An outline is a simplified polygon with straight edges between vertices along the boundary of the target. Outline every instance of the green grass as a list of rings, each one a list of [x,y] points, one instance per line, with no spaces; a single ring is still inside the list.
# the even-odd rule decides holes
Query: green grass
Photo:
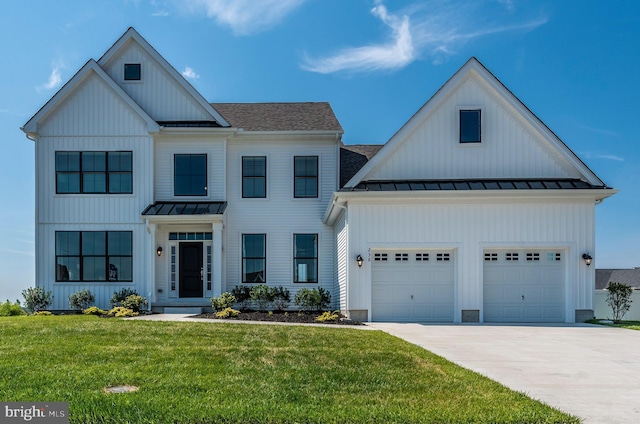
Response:
[[[630,329],[640,331],[640,321],[625,321],[623,320],[619,323],[612,323],[612,324],[600,322],[602,321],[597,319],[596,320],[592,320],[588,321],[590,323],[609,326],[613,327]]]
[[[56,317],[9,317],[0,319],[0,396],[1,401],[70,401],[70,423],[463,423],[528,423],[579,422],[577,418],[562,413],[479,375],[459,367],[422,349],[381,332],[354,329],[211,323],[176,323],[104,319],[88,316],[60,316]],[[106,394],[103,388],[122,384],[139,386],[140,391],[124,394]]]

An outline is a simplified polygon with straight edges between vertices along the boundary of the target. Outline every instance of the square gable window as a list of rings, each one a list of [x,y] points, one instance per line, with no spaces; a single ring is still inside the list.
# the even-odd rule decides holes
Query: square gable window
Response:
[[[125,64],[124,67],[124,80],[127,81],[140,81],[141,79],[141,64]]]
[[[460,121],[460,143],[481,143],[481,112],[480,108],[475,110],[460,110],[459,123]]]

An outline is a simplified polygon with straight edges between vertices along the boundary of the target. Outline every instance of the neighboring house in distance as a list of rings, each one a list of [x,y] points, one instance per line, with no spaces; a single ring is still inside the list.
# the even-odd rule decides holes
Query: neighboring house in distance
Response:
[[[640,320],[640,268],[633,268],[629,269],[595,269],[596,279],[594,306],[595,317],[600,318],[608,318],[612,316],[612,310],[606,301],[608,293],[607,289],[610,283],[622,283],[634,288],[631,298],[632,303],[629,310],[622,319],[627,320]]]
[[[357,320],[469,322],[572,322],[593,316],[594,270],[581,260],[583,253],[595,254],[595,204],[614,193],[578,157],[475,58],[471,58],[385,145],[343,145],[343,130],[328,103],[209,103],[131,27],[98,61],[90,60],[22,129],[36,145],[36,284],[54,293],[54,309],[66,309],[69,294],[88,287],[103,308],[113,292],[127,286],[149,297],[153,311],[210,306],[209,299],[238,285],[262,283],[289,288],[293,295],[300,288],[323,287],[331,292],[334,307]]]
[[[625,284],[637,290],[640,290],[640,268],[632,268],[630,269],[596,269],[596,290],[606,290],[611,282]]]

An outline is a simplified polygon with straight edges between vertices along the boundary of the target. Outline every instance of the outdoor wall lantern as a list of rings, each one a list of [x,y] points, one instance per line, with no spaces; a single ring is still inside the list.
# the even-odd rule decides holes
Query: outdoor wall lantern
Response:
[[[582,256],[583,260],[584,260],[586,265],[589,266],[590,266],[593,258],[592,257],[589,253],[584,253]]]
[[[362,267],[363,263],[363,259],[361,255],[357,255],[356,260],[356,261],[358,265],[358,267]]]
[[[156,251],[158,257],[160,257],[162,254],[163,250],[161,246],[160,245],[157,249],[157,253]]]

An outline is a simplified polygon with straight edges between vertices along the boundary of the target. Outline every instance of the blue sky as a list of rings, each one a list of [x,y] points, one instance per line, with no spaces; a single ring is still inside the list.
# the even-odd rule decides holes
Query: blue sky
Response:
[[[21,289],[34,284],[34,146],[19,129],[89,58],[97,59],[132,25],[211,102],[329,101],[345,130],[344,143],[384,143],[471,55],[478,58],[609,185],[621,191],[597,206],[597,237],[596,266],[602,268],[640,266],[640,157],[638,105],[640,82],[636,75],[640,66],[640,2],[571,0],[556,1],[480,0],[463,1],[393,0],[66,0],[62,2],[27,0],[5,4],[0,19],[0,57],[4,58],[0,71],[0,138],[5,152],[0,157],[0,299],[20,297]]]

